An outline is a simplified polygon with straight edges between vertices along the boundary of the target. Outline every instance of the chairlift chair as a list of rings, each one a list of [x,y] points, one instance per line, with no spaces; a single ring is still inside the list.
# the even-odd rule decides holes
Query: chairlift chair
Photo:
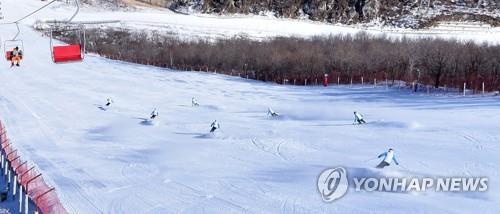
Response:
[[[20,50],[19,55],[21,59],[23,59],[24,45],[23,41],[21,39],[17,39],[20,33],[20,30],[17,22],[16,21],[17,32],[13,39],[4,41],[4,51],[6,58],[6,60],[10,61],[12,57],[13,49],[16,47],[20,48]]]
[[[23,41],[21,40],[7,40],[5,41],[4,42],[4,50],[6,58],[6,60],[10,61],[12,57],[13,50],[16,46],[17,47],[21,50],[19,55],[21,59],[23,59],[24,45]]]
[[[75,0],[76,9],[74,14],[66,21],[63,22],[63,27],[68,27],[62,31],[74,31],[78,33],[78,42],[74,42],[69,44],[55,45],[53,43],[54,38],[53,37],[54,28],[52,26],[50,29],[50,47],[52,59],[54,63],[76,62],[84,60],[85,48],[85,30],[82,24],[78,25],[78,28],[73,27],[76,26],[71,22],[74,18],[79,12],[80,7],[79,5],[79,1]]]
[[[54,63],[76,62],[84,60],[85,46],[85,33],[84,28],[81,24],[78,28],[66,29],[62,31],[72,31],[77,32],[78,37],[78,41],[68,44],[54,45],[53,42],[54,38],[53,37],[54,28],[50,28],[50,46],[52,59]]]

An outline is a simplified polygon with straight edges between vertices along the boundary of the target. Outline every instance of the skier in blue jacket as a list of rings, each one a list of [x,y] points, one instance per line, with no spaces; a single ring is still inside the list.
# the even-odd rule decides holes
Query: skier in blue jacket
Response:
[[[383,157],[384,159],[375,167],[378,168],[383,168],[390,165],[392,162],[393,161],[397,164],[395,165],[399,165],[399,164],[395,156],[394,151],[391,147],[388,151],[381,154],[377,157],[379,158]]]

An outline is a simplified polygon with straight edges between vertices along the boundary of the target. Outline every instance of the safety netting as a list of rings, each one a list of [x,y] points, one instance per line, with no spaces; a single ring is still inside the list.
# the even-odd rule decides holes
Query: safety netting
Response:
[[[22,192],[28,196],[35,205],[38,211],[44,214],[64,214],[68,213],[59,199],[54,187],[49,186],[37,169],[33,166],[29,166],[28,161],[23,161],[17,151],[12,145],[7,136],[7,130],[0,120],[0,135],[2,162],[2,169],[1,173],[7,174],[7,172],[12,172],[14,177],[15,177],[14,182],[22,188]],[[22,203],[21,199],[19,203]]]

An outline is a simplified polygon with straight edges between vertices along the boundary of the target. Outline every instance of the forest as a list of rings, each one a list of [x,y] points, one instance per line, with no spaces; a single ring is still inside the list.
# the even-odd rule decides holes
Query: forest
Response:
[[[308,83],[316,83],[317,79],[322,80],[324,74],[328,74],[329,82],[345,84],[352,82],[357,83],[367,83],[386,80],[393,82],[397,80],[412,84],[431,86],[435,88],[444,87],[461,89],[465,82],[468,88],[479,92],[485,84],[485,91],[500,91],[500,46],[439,39],[431,39],[389,38],[385,36],[371,36],[365,33],[307,38],[280,37],[259,41],[248,39],[243,36],[217,40],[191,40],[181,39],[177,36],[156,32],[133,32],[118,28],[108,28],[106,29],[87,29],[86,50],[112,59],[181,70],[189,70],[215,72],[235,75],[263,81],[274,82],[281,84],[288,80],[289,84],[303,85]],[[73,35],[60,35],[63,40],[75,39]]]

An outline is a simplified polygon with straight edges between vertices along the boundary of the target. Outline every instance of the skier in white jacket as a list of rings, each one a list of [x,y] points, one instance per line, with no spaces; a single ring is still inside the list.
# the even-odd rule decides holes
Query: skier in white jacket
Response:
[[[210,131],[211,133],[215,132],[216,129],[220,129],[220,125],[217,121],[216,119],[211,125],[211,129]]]
[[[394,161],[396,165],[400,165],[399,164],[395,156],[394,151],[391,147],[388,151],[381,154],[377,157],[379,158],[383,157],[383,160],[375,167],[378,168],[383,168],[390,165],[392,162],[393,161]]]
[[[274,111],[273,110],[272,108],[268,108],[268,115],[269,115],[273,117],[279,116],[279,114]]]
[[[197,100],[193,97],[192,100],[192,106],[199,106],[199,104]]]
[[[108,107],[113,103],[114,103],[112,99],[110,98],[108,98],[106,103],[105,106]]]
[[[354,113],[354,123],[356,123],[361,124],[366,123],[366,122],[361,114],[356,112],[355,110]]]

